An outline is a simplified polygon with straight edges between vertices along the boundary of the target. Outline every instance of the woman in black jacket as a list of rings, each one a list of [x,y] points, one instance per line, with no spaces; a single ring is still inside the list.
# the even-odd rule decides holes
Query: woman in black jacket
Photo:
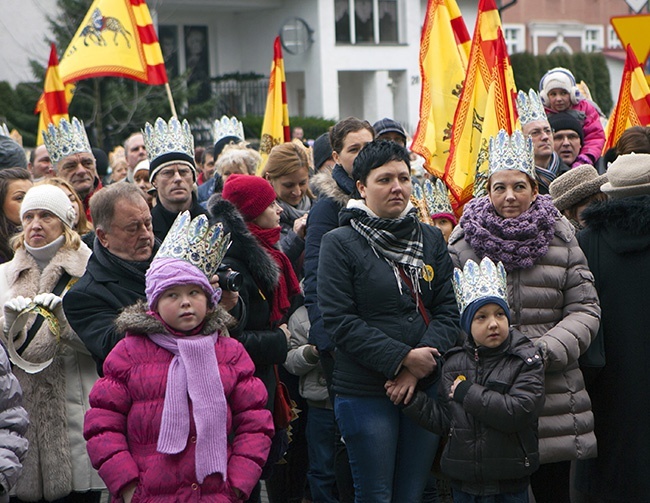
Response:
[[[355,486],[355,502],[419,502],[428,477],[439,437],[413,424],[385,395],[384,384],[393,379],[404,393],[412,393],[417,385],[431,397],[436,394],[437,357],[453,345],[458,334],[458,313],[450,279],[452,267],[442,235],[438,229],[420,224],[409,200],[411,189],[409,153],[396,143],[381,141],[367,144],[354,161],[353,178],[361,199],[351,199],[339,217],[341,227],[325,235],[322,242],[318,272],[318,298],[326,331],[333,336],[336,349],[333,383],[336,419],[347,447]]]

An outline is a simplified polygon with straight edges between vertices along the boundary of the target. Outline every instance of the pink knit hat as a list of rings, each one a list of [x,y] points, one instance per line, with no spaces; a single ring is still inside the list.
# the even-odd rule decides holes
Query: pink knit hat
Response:
[[[266,209],[276,198],[275,190],[267,180],[258,176],[248,175],[234,174],[227,177],[222,193],[222,197],[235,205],[246,221],[253,220],[262,214]]]

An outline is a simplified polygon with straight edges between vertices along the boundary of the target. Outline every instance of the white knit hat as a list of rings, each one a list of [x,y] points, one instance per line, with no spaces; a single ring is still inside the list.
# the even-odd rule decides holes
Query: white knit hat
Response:
[[[133,171],[133,173],[134,177],[135,175],[138,171],[145,170],[148,172],[150,168],[150,161],[147,159],[140,161],[135,167]]]
[[[547,94],[554,89],[563,89],[570,93],[575,85],[572,81],[568,70],[561,68],[557,68],[549,71],[543,78],[541,84],[541,90],[545,91]]]
[[[49,211],[55,215],[66,225],[71,229],[74,225],[76,213],[68,197],[62,189],[57,186],[46,184],[31,187],[26,193],[21,205],[20,214],[21,221],[26,212],[33,210],[45,210]]]

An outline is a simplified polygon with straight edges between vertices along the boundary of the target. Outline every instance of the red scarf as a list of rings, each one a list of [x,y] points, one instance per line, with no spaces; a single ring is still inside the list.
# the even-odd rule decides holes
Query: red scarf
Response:
[[[280,271],[280,275],[279,280],[272,297],[271,304],[270,323],[275,326],[287,313],[291,305],[290,299],[301,292],[299,282],[296,276],[289,258],[279,249],[274,246],[278,243],[281,233],[281,226],[270,229],[262,228],[252,222],[247,222],[247,226],[249,230],[257,239],[262,246],[273,258],[279,267]]]

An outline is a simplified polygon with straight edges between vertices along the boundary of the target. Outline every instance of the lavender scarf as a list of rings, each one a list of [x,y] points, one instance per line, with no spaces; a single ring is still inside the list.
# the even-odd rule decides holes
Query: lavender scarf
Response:
[[[192,402],[194,420],[196,425],[197,437],[195,454],[196,474],[198,480],[201,484],[207,476],[214,473],[221,473],[225,482],[227,475],[227,405],[214,347],[219,334],[179,337],[166,334],[149,334],[149,338],[157,345],[169,351],[175,355],[169,366],[161,426],[157,448],[158,452],[169,454],[176,454],[183,451],[186,447],[190,429],[190,416],[188,395]]]
[[[558,210],[554,207],[551,197],[546,195],[538,195],[536,200],[527,211],[514,218],[504,218],[497,214],[492,204],[487,196],[471,200],[465,207],[460,223],[464,231],[466,241],[480,259],[487,256],[495,262],[501,261],[508,272],[518,269],[531,268],[539,258],[546,255],[555,230],[555,222],[559,215]]]

